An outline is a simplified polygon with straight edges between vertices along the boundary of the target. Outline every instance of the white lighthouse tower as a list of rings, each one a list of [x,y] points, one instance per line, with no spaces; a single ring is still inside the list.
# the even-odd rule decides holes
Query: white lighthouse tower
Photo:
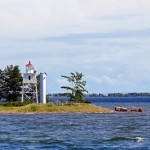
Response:
[[[26,99],[30,100],[34,100],[37,104],[38,102],[38,96],[37,87],[37,83],[36,72],[33,65],[32,65],[30,61],[29,62],[26,66],[26,73],[23,74],[23,79],[22,94],[22,101],[23,103]]]

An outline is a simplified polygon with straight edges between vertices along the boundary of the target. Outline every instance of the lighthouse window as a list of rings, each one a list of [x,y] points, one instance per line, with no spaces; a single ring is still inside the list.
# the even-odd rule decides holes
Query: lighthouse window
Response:
[[[31,80],[31,76],[29,76],[28,79]]]

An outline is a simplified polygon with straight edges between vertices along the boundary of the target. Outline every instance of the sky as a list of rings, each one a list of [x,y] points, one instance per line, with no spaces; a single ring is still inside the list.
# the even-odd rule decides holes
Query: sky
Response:
[[[47,72],[47,93],[57,93],[66,92],[60,87],[68,83],[60,75],[70,75],[71,72],[80,72],[84,74],[83,80],[87,81],[86,89],[91,93],[103,93],[120,92],[124,93],[129,92],[150,92],[150,0],[68,0],[0,0],[0,69],[4,69],[8,65],[19,65],[21,72],[24,73],[26,64],[31,61],[38,73],[43,72]]]

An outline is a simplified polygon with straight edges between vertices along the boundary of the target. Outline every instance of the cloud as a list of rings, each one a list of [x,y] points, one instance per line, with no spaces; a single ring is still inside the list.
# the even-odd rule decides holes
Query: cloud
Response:
[[[86,78],[88,78],[99,84],[100,84],[104,81],[102,79],[95,76],[91,76],[91,75]]]
[[[59,76],[75,71],[83,72],[87,78],[88,87],[96,92],[101,91],[123,91],[133,90],[137,91],[150,89],[148,84],[150,72],[149,65],[150,67],[149,57],[150,53],[149,49],[150,33],[150,1],[146,0],[97,0],[35,0],[28,1],[24,0],[0,0],[0,54],[1,62],[0,67],[3,68],[10,64],[16,64],[20,66],[23,73],[24,71],[25,65],[30,59],[39,73],[40,72],[48,72],[48,77],[49,91],[60,91],[58,85],[62,85],[65,81],[61,80]]]
[[[61,78],[57,79],[57,83],[60,87],[65,86],[70,86],[69,82],[67,80],[63,79],[59,79]]]
[[[28,1],[24,0],[21,1],[17,0],[4,0],[6,1],[1,0],[0,13],[0,33],[1,33],[0,37],[20,38],[29,37],[31,38],[61,35],[75,33],[99,32],[103,32],[117,30],[128,30],[132,29],[138,30],[144,28],[148,28],[150,24],[149,18],[150,12],[150,2],[146,0],[143,1],[139,0],[121,0],[123,1],[117,0],[93,0],[92,2],[88,0],[55,0],[37,0],[36,2],[33,0]]]
[[[94,76],[90,75],[88,76],[87,77],[87,78],[94,81],[95,82],[99,84],[103,84],[101,85],[106,84],[110,86],[114,86],[117,82],[117,79],[110,77],[106,75],[99,77],[92,75]]]

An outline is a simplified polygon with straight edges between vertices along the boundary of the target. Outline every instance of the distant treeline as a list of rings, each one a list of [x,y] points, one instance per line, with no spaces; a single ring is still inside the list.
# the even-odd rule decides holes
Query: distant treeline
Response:
[[[146,92],[142,93],[143,92],[139,93],[111,93],[105,94],[97,93],[93,93],[84,95],[84,96],[91,97],[150,97],[150,93]],[[60,97],[64,96],[63,93],[51,93],[53,94],[50,93],[46,96]]]
[[[110,93],[109,92],[108,97],[149,97],[150,95],[150,93],[146,92],[144,93],[124,93],[126,94],[120,93]]]

